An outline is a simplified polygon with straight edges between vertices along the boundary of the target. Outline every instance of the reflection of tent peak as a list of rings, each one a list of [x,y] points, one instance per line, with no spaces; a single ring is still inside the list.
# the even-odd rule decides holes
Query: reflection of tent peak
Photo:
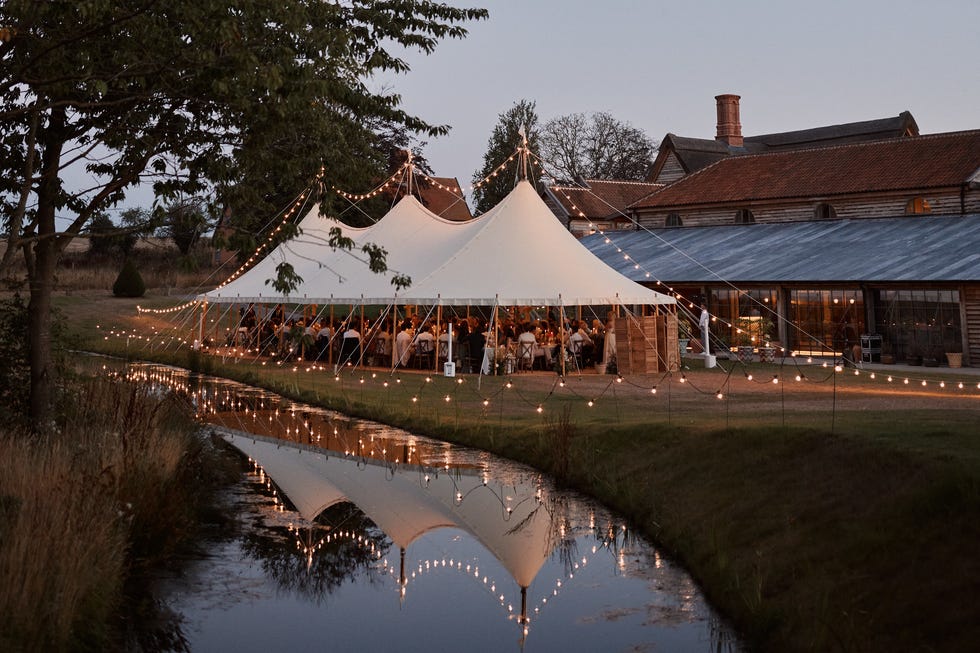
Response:
[[[326,507],[345,500],[354,504],[388,535],[397,546],[404,549],[426,532],[443,527],[459,528],[470,534],[498,559],[521,587],[528,587],[551,552],[552,517],[540,506],[536,484],[525,480],[498,494],[478,473],[431,474],[426,483],[421,469],[410,465],[391,466],[373,461],[349,459],[341,455],[303,455],[303,449],[282,441],[238,433],[225,429],[225,440],[260,464],[306,520],[312,520]]]

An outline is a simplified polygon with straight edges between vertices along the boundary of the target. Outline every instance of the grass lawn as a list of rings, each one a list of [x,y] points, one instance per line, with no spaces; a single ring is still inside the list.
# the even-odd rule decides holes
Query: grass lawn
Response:
[[[980,640],[980,394],[979,376],[943,374],[924,368],[909,376],[886,370],[836,373],[818,365],[752,365],[732,371],[702,369],[697,359],[681,374],[629,378],[619,383],[613,375],[569,376],[562,385],[552,373],[517,374],[505,377],[443,376],[370,370],[335,375],[300,364],[279,366],[229,358],[191,356],[169,343],[174,326],[166,316],[136,316],[135,302],[92,292],[56,298],[67,329],[76,347],[175,363],[259,385],[291,397],[487,450],[535,465],[629,516],[637,526],[684,564],[759,651],[973,651]],[[140,301],[147,306],[174,306],[175,298],[157,297]],[[159,329],[152,348],[142,338]]]

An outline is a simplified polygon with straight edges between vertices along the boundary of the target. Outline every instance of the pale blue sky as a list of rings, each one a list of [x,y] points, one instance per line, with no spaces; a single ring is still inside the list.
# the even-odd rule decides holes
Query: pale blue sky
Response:
[[[489,20],[468,24],[468,38],[441,42],[432,55],[404,53],[412,71],[373,80],[373,85],[401,93],[405,109],[431,122],[454,127],[448,136],[430,140],[424,152],[437,175],[458,178],[465,190],[482,164],[488,140],[499,115],[521,99],[535,100],[541,122],[567,113],[606,111],[659,140],[668,132],[691,137],[714,138],[716,118],[714,96],[723,93],[741,94],[741,122],[745,136],[894,116],[911,110],[923,134],[980,128],[980,0],[826,0],[803,2],[796,0],[648,0],[485,0],[481,3],[449,0],[455,6],[483,6],[490,10]],[[121,206],[150,206],[153,193],[145,187],[133,190]]]
[[[437,175],[456,176],[465,187],[481,162],[498,115],[520,99],[535,99],[541,121],[566,113],[606,111],[659,140],[668,132],[691,137],[715,137],[715,94],[741,94],[741,123],[746,136],[893,116],[911,110],[923,134],[980,128],[980,0],[940,0],[913,2],[906,0],[739,1],[513,0],[487,0],[477,5],[490,9],[490,20],[470,25],[466,40],[442,42],[431,56],[407,55],[413,71],[380,81],[402,94],[405,108],[432,122],[454,126],[449,136],[430,140],[425,152]],[[458,7],[471,4],[453,0]]]

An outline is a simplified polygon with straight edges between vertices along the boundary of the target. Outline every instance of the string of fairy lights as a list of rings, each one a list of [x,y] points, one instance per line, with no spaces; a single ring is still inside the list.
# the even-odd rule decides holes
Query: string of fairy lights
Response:
[[[419,560],[409,573],[390,562],[373,538],[349,528],[333,528],[315,540],[302,540],[303,529],[297,524],[306,521],[288,505],[274,479],[259,461],[249,455],[250,473],[271,496],[272,510],[278,513],[295,513],[288,523],[287,530],[295,536],[295,547],[307,562],[307,569],[311,569],[314,555],[329,544],[347,542],[359,547],[378,563],[377,571],[396,580],[402,599],[406,593],[406,586],[428,574],[442,570],[451,570],[473,579],[493,596],[506,611],[509,620],[517,618],[526,637],[531,622],[528,614],[515,615],[515,601],[508,601],[506,593],[498,591],[499,582],[481,571],[477,561],[466,562],[445,556]],[[284,439],[296,445],[291,436],[301,431],[283,425],[279,418],[288,416],[296,420],[298,412],[303,420],[303,431],[313,437],[314,431],[307,416],[315,407],[301,407],[294,403],[284,410],[280,406],[280,401],[245,386],[216,388],[209,393],[202,387],[195,391],[190,385],[187,373],[179,369],[154,366],[130,367],[125,376],[127,381],[149,383],[156,389],[164,387],[180,394],[193,395],[197,401],[199,418],[229,411],[255,416],[259,410],[268,410],[286,434]],[[612,552],[620,568],[624,566],[623,551],[617,539],[618,534],[626,532],[626,526],[597,525],[594,510],[589,510],[586,535],[591,533],[599,541],[591,546],[590,556],[584,555],[569,562],[564,576],[556,578],[551,586],[539,592],[539,598],[528,612],[537,617],[547,605],[557,599],[568,583],[598,555],[605,552]],[[484,471],[482,484],[472,488],[465,494],[457,489],[453,497],[454,505],[462,505],[470,492],[481,490],[493,492],[503,507],[505,499],[488,486],[489,478]],[[419,466],[420,483],[427,487],[432,470],[425,472],[423,466]],[[560,519],[558,535],[562,541],[569,535],[565,521]],[[385,460],[387,449],[370,449],[366,455],[380,455]],[[532,497],[539,506],[544,501],[540,486]],[[512,503],[501,511],[505,522],[515,507]],[[416,454],[416,443],[414,439],[408,442],[409,456]],[[347,458],[358,458],[350,449],[342,454]],[[242,431],[240,435],[254,439],[258,436]],[[310,447],[311,452],[327,454],[315,447]],[[395,469],[399,461],[396,457],[391,463]],[[236,390],[243,390],[248,394],[243,397]],[[445,470],[451,469],[447,458]]]
[[[853,369],[853,376],[865,376],[871,380],[881,380],[886,383],[895,382],[910,387],[964,390],[972,388],[980,389],[980,385],[964,380],[937,380],[892,374],[883,376],[878,372]],[[693,309],[694,303],[658,278],[629,253],[614,243],[607,234],[590,221],[589,225],[601,235],[604,243],[612,247],[638,270],[677,299]],[[530,160],[540,174],[547,174],[545,163],[523,145],[481,180],[470,186],[471,190],[489,182],[516,162]],[[833,373],[819,377],[799,369],[803,364],[798,356],[781,348],[781,368],[789,363],[797,372],[789,374],[774,374],[766,383],[779,384],[780,376],[792,378],[796,382],[825,383],[833,377]],[[242,274],[257,260],[262,251],[273,241],[308,195],[305,191],[285,213],[283,219],[265,242],[256,251],[221,287]],[[166,339],[158,329],[148,336],[124,329],[109,329],[104,337],[107,341],[111,336],[144,343],[164,343]],[[407,163],[369,193],[355,194],[335,189],[341,196],[358,201],[379,195],[405,175]],[[563,377],[559,377],[543,401],[531,399],[519,392],[513,393],[518,400],[543,414],[545,405],[555,394],[557,388],[568,388]],[[620,374],[613,378],[596,394],[580,398],[592,407],[616,384],[626,381]],[[689,382],[682,370],[669,370],[645,388],[652,395],[656,395],[658,386],[679,371],[681,384]],[[494,392],[480,398],[485,411],[504,391],[514,389],[513,382],[507,381]],[[294,372],[321,372],[329,370],[326,366],[298,360],[291,366]],[[729,383],[733,369],[729,369],[719,388],[712,390],[697,388],[700,393],[723,399],[727,395],[722,391]],[[461,199],[460,189],[442,184],[424,173],[418,173],[431,184]],[[167,309],[149,309],[141,308],[139,312],[173,313],[195,305],[197,300]],[[234,347],[223,352],[237,362],[243,362],[250,352],[244,347],[240,350]],[[358,374],[358,367],[347,367],[334,370],[334,381],[341,381],[341,373]],[[723,324],[741,334],[740,326],[711,314],[711,322]],[[588,220],[587,214],[565,193],[566,200],[579,217]],[[192,341],[177,334],[169,337],[179,347],[191,345]],[[357,382],[362,386],[380,378],[374,371],[368,377],[362,373]],[[380,382],[384,388],[403,383],[401,379],[385,377]],[[758,382],[742,361],[736,360],[743,368],[742,374],[749,380]],[[421,403],[423,385],[411,398],[412,405]],[[453,394],[444,394],[440,398],[445,404],[453,401]],[[833,372],[839,374],[845,370],[839,365],[833,365]],[[813,357],[806,357],[805,365],[813,365]],[[287,361],[275,360],[276,365],[282,367]],[[465,383],[462,377],[457,377],[457,384]],[[262,360],[259,365],[265,366],[270,361]],[[634,380],[629,385],[641,388]],[[431,382],[431,377],[426,377],[426,383]],[[822,368],[829,368],[824,362]]]
[[[508,620],[516,618],[523,627],[523,634],[528,636],[531,617],[527,614],[515,615],[515,605],[520,599],[509,600],[504,592],[498,592],[498,581],[481,571],[479,563],[475,560],[467,562],[446,556],[417,560],[410,572],[391,562],[374,540],[364,534],[351,529],[332,529],[314,541],[301,539],[302,528],[290,520],[286,530],[295,535],[295,548],[306,560],[308,569],[312,568],[313,557],[330,543],[348,542],[364,550],[378,565],[375,570],[395,581],[401,599],[407,595],[407,586],[429,575],[442,571],[453,571],[468,579],[475,581],[476,585],[491,595],[507,613]],[[550,587],[538,591],[539,599],[527,610],[537,618],[550,602],[554,602],[579,572],[588,566],[592,559],[601,554],[612,553],[616,560],[617,567],[621,569],[625,566],[624,551],[617,538],[626,532],[626,525],[616,527],[611,523],[602,528],[596,524],[594,511],[590,511],[587,533],[599,540],[590,547],[589,554],[570,561],[565,575],[554,579]],[[250,471],[272,496],[275,511],[283,513],[289,510],[279,498],[277,487],[262,465],[252,457],[248,457]],[[564,540],[569,536],[562,522],[559,535]],[[465,498],[458,493],[454,500],[460,505]],[[295,521],[305,521],[297,513]],[[537,501],[542,501],[538,492]]]
[[[294,216],[305,203],[311,191],[308,187],[297,197],[283,213],[282,219],[269,233],[264,241],[260,243],[246,261],[214,288],[217,290],[223,288],[246,272],[260,259],[263,252],[278,239],[284,228],[290,223]],[[194,299],[181,304],[164,309],[152,309],[137,305],[138,313],[159,314],[175,313],[199,304],[200,300]],[[321,168],[314,183],[318,183],[325,171]]]

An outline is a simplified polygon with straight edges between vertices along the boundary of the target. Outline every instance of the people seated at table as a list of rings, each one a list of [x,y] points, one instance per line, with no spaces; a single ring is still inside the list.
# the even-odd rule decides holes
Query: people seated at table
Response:
[[[423,324],[415,338],[415,354],[417,367],[421,369],[427,368],[434,364],[433,360],[435,348],[435,338],[431,331],[431,327],[427,324]]]
[[[571,322],[570,329],[570,334],[568,340],[568,348],[578,363],[584,367],[592,364],[594,356],[594,344],[587,330],[578,320]]]
[[[487,340],[484,332],[486,327],[481,320],[476,319],[475,326],[471,323],[471,330],[468,335],[468,355],[467,364],[470,371],[475,372],[479,370],[484,358],[484,351]]]
[[[391,335],[383,322],[379,321],[369,337],[373,350],[374,356],[378,359],[377,362],[382,365],[388,365],[392,354],[391,339]]]
[[[578,327],[578,331],[581,341],[581,352],[583,364],[587,366],[593,365],[595,361],[595,343],[590,332],[586,321],[580,321]]]
[[[283,325],[285,321],[284,309],[282,304],[277,304],[273,310],[270,317],[269,316],[269,321],[276,327]]]
[[[412,329],[412,322],[406,318],[402,323],[395,339],[394,353],[395,357],[395,366],[400,367],[407,367],[411,361],[413,336]]]
[[[452,326],[452,331],[451,336],[449,328],[450,322],[440,333],[438,337],[438,355],[441,360],[448,360],[449,354],[451,349],[450,345],[452,342],[452,348],[456,349],[456,339],[458,331],[455,325]],[[459,352],[453,351],[454,356]]]
[[[317,333],[315,341],[316,355],[315,359],[320,361],[328,359],[330,342],[334,332],[333,325],[328,321],[321,327]]]
[[[530,323],[523,325],[516,340],[517,344],[517,357],[519,367],[523,369],[533,369],[535,361],[539,357],[543,358],[545,354],[545,350],[539,346],[533,328]]]
[[[340,354],[338,361],[338,366],[353,365],[357,365],[360,363],[361,345],[361,335],[359,329],[359,320],[353,318],[347,323],[347,327],[344,331],[342,339]]]

